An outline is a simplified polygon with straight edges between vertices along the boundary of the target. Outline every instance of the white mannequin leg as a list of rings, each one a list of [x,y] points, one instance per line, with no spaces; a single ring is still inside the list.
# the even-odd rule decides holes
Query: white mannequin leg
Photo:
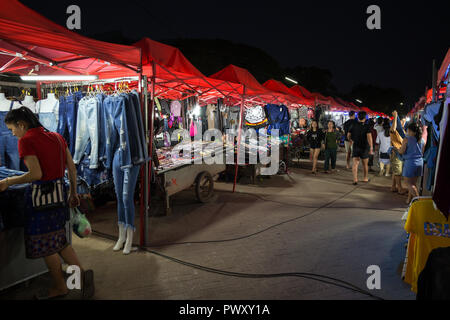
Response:
[[[126,240],[123,252],[123,254],[127,255],[130,254],[133,242],[133,238],[134,230],[131,228],[127,228],[126,233]]]
[[[126,231],[125,226],[121,225],[119,225],[119,235],[118,242],[117,240],[115,247],[114,245],[113,251],[117,251],[121,250],[126,240]]]

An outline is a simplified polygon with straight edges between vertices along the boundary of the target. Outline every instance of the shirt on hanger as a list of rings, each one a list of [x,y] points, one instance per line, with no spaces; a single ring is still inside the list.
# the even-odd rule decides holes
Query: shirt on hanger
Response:
[[[411,279],[412,291],[417,292],[417,280],[426,263],[428,256],[433,249],[440,247],[446,247],[450,246],[450,231],[449,222],[439,210],[435,209],[432,199],[426,199],[414,202],[411,206],[409,210],[408,218],[404,227],[406,231],[411,234],[415,234],[415,240],[414,259],[411,263],[412,272]]]

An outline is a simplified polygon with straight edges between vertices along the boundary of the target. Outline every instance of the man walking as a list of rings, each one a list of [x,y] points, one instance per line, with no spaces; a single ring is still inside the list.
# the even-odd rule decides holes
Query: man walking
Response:
[[[367,113],[362,111],[358,113],[358,122],[354,122],[350,128],[347,136],[349,141],[352,143],[353,149],[352,155],[353,159],[353,184],[357,186],[358,180],[358,168],[361,159],[363,163],[363,167],[364,175],[363,182],[369,182],[368,175],[368,167],[369,155],[373,154],[373,141],[372,136],[369,125],[365,124]]]
[[[344,127],[345,141],[346,161],[346,168],[350,170],[350,162],[352,151],[352,145],[350,141],[348,139],[348,134],[349,130],[354,123],[358,121],[356,119],[355,112],[350,110],[349,115],[350,119],[346,121],[343,126]]]

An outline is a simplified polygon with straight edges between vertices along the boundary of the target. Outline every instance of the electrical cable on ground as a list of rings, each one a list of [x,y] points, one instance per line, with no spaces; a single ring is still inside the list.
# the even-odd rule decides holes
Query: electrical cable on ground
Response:
[[[161,257],[176,263],[203,271],[227,276],[243,278],[269,278],[292,277],[298,277],[313,280],[332,285],[363,294],[378,300],[384,300],[384,299],[354,285],[348,282],[335,278],[318,274],[310,273],[289,273],[267,274],[255,274],[231,272],[213,268],[211,268],[188,262],[154,251],[144,247],[141,250]],[[190,243],[207,243],[232,241],[249,237],[263,232],[285,223],[293,221],[311,215],[321,209],[336,202],[356,190],[360,186],[354,188],[342,196],[322,206],[303,216],[288,220],[250,235],[234,239],[222,240],[203,242],[187,242]],[[113,240],[116,238],[94,230],[94,234],[102,238]]]
[[[302,273],[298,272],[292,273],[264,274],[255,274],[232,272],[213,268],[207,267],[192,263],[169,256],[156,251],[141,247],[141,250],[161,257],[167,260],[186,266],[207,272],[228,276],[242,278],[270,278],[293,277],[298,277],[313,280],[332,285],[363,294],[378,300],[384,300],[384,299],[354,285],[348,282],[335,278],[323,275],[312,273]],[[93,231],[93,234],[98,237],[109,240],[116,241],[115,237],[97,231]],[[336,281],[337,283],[329,281],[328,280]]]

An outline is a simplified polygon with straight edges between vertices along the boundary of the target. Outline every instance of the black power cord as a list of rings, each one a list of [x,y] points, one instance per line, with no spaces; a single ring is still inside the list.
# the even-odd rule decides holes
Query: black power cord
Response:
[[[141,250],[161,257],[176,263],[203,271],[227,276],[243,278],[269,278],[292,277],[298,277],[313,280],[332,285],[356,292],[363,294],[378,300],[384,300],[384,299],[354,285],[348,282],[335,278],[318,274],[310,273],[289,273],[267,274],[258,274],[240,273],[211,268],[188,262],[178,259],[144,247]],[[190,242],[161,245],[159,246],[166,246],[180,244],[211,243],[234,241],[247,238],[259,234],[283,224],[294,221],[313,214],[319,210],[333,204],[359,188],[359,186],[354,188],[340,197],[320,207],[305,215],[284,221],[278,224],[269,227],[263,230],[254,233],[250,235],[243,236],[238,238],[221,240]],[[115,237],[96,231],[92,232],[99,237],[115,241]]]
[[[365,295],[378,300],[384,300],[384,299],[354,285],[348,282],[335,278],[323,275],[312,273],[303,273],[299,272],[291,273],[263,274],[256,274],[232,272],[213,268],[207,267],[192,263],[169,256],[156,251],[141,247],[141,250],[158,256],[176,263],[189,267],[207,272],[226,276],[242,278],[250,278],[254,279],[292,277],[296,277],[313,280],[323,283],[332,285]],[[115,241],[115,237],[95,231],[92,231],[94,235],[104,239]]]

